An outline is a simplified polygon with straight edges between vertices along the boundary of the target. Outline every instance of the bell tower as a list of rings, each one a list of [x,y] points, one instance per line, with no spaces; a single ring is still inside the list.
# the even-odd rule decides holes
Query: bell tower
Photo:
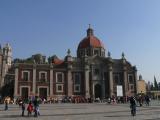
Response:
[[[7,73],[9,68],[11,68],[12,56],[12,49],[10,45],[9,44],[8,42],[4,47],[0,48],[0,86],[1,88],[4,84],[4,80],[5,76]]]
[[[9,67],[11,67],[12,57],[12,49],[10,45],[9,44],[8,42],[4,47],[3,50],[3,54],[5,62]]]

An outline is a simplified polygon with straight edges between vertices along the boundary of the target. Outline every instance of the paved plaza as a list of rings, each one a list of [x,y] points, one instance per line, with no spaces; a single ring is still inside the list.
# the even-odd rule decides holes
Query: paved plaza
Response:
[[[160,120],[160,108],[159,101],[155,101],[157,102],[152,102],[152,105],[148,107],[145,106],[141,107],[137,107],[137,114],[134,118],[130,115],[130,111],[129,104],[121,104],[109,105],[105,103],[101,103],[83,104],[58,104],[41,104],[40,107],[40,111],[41,115],[37,118],[30,116],[32,117],[27,117],[27,111],[25,111],[25,117],[21,117],[21,109],[19,106],[15,105],[9,105],[9,109],[8,111],[4,111],[4,105],[0,105],[0,120],[28,120],[26,119],[33,120],[79,120]]]

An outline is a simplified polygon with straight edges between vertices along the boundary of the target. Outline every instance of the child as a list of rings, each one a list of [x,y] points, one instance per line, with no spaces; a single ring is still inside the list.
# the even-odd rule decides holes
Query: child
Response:
[[[31,102],[29,102],[29,104],[27,108],[28,114],[29,117],[31,115],[33,110],[33,106]]]

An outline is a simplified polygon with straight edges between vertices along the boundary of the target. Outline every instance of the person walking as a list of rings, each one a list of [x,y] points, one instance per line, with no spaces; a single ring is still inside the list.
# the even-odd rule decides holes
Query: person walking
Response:
[[[40,116],[39,108],[39,104],[38,97],[36,95],[34,102],[33,100],[34,109],[34,113],[35,111],[34,117],[38,117],[39,114]]]
[[[146,95],[145,98],[146,106],[149,106],[150,104],[150,99],[148,95]]]
[[[7,98],[5,101],[5,110],[4,108],[5,111],[8,110],[8,103],[9,105]]]
[[[25,104],[23,100],[21,107],[22,105],[22,116],[24,116],[25,108]]]
[[[136,116],[136,102],[135,97],[131,96],[130,99],[130,104],[131,114],[132,116]]]

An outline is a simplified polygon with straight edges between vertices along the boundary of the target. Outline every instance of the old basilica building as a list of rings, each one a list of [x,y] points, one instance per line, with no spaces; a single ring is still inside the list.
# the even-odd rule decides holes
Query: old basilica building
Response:
[[[39,54],[34,55],[29,58],[25,60],[15,59],[13,64],[15,76],[14,83],[14,97],[22,97],[24,98],[35,95],[46,98],[51,97],[76,96],[82,96],[88,98],[90,97],[95,98],[99,97],[100,98],[104,98],[113,96],[117,96],[117,86],[122,86],[122,96],[128,96],[135,95],[136,93],[137,71],[136,67],[131,65],[126,59],[123,52],[120,59],[113,59],[108,51],[107,56],[106,55],[106,51],[102,41],[97,38],[94,34],[93,30],[90,26],[87,30],[87,36],[81,40],[78,46],[77,51],[77,57],[73,57],[70,50],[68,50],[66,55],[63,60],[59,59],[56,55],[49,57],[46,63],[46,57]]]

